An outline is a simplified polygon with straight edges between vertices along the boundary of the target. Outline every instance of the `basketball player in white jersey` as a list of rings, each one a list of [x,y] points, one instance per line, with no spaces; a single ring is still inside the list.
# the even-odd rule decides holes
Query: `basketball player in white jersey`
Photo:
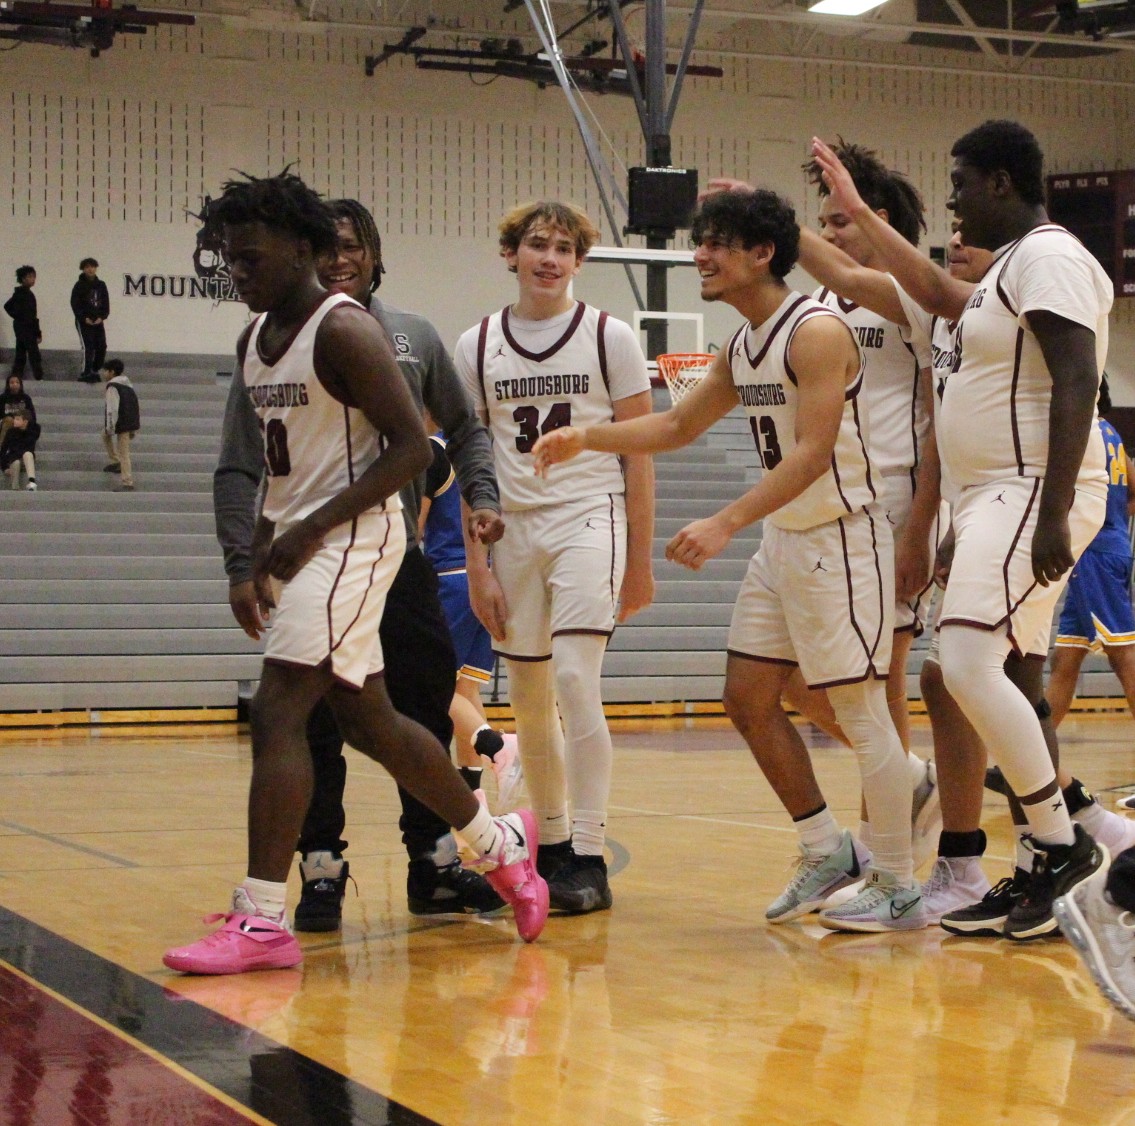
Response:
[[[544,201],[514,208],[500,223],[500,252],[518,281],[518,300],[465,332],[456,347],[455,365],[493,437],[496,471],[509,530],[494,548],[490,572],[483,550],[472,544],[467,561],[471,600],[506,664],[524,772],[540,824],[540,867],[548,880],[553,908],[578,914],[611,907],[612,899],[603,855],[613,752],[601,700],[601,663],[615,623],[648,606],[652,599],[653,472],[649,457],[595,453],[541,481],[533,474],[532,449],[541,434],[568,424],[591,425],[648,414],[651,408],[650,383],[643,354],[631,327],[572,297],[569,289],[599,233],[585,214],[564,203]]]
[[[1071,819],[1035,712],[1005,677],[1004,660],[1011,649],[1023,655],[1050,623],[1053,606],[1075,560],[1102,524],[1106,493],[1103,448],[1095,421],[1095,405],[1107,344],[1107,315],[1112,302],[1111,284],[1094,258],[1066,230],[1048,222],[1043,205],[1042,154],[1034,136],[1014,121],[989,121],[962,137],[953,147],[951,207],[966,244],[993,252],[993,261],[975,288],[925,269],[921,256],[907,254],[861,202],[845,196],[843,203],[873,241],[902,285],[928,311],[958,321],[953,365],[941,403],[938,436],[944,477],[957,492],[953,515],[955,555],[941,615],[941,667],[946,686],[1002,768],[1029,821],[1033,859],[1029,879],[1005,918],[1004,934],[1021,940],[1053,932],[1052,901],[1106,862],[1106,853]],[[840,178],[826,145],[813,146],[833,191]]]
[[[936,629],[920,675],[921,691],[932,727],[941,801],[942,827],[935,864],[922,888],[927,919],[959,934],[1000,936],[1008,911],[1028,880],[1032,856],[1024,840],[1030,829],[1015,795],[1005,787],[1018,844],[1014,874],[991,888],[980,863],[987,841],[980,827],[983,793],[982,783],[987,757],[985,746],[942,682],[938,653],[938,633]],[[807,257],[809,271],[840,293],[881,315],[910,326],[914,346],[931,351],[935,401],[941,399],[955,360],[956,321],[926,312],[889,276],[861,266],[834,246],[802,230],[802,261]],[[1057,775],[1071,817],[1114,853],[1135,844],[1135,825],[1105,809],[1081,782],[1060,766]],[[1010,651],[1005,663],[1006,674],[1036,710],[1054,763],[1058,763],[1057,740],[1044,696],[1043,665],[1048,644],[1047,625],[1022,656]],[[974,286],[992,262],[993,253],[964,245],[956,229],[947,246],[948,276]],[[841,173],[840,197],[858,191],[853,179]],[[949,559],[940,559],[935,579],[944,587],[949,571]],[[940,269],[919,255],[924,272],[935,273]],[[950,484],[943,480],[940,491],[948,499],[955,496]],[[952,553],[952,536],[945,537],[945,550]]]
[[[527,811],[494,820],[468,789],[436,738],[392,709],[384,686],[378,629],[387,591],[401,563],[407,537],[397,490],[423,470],[431,457],[424,427],[385,336],[369,314],[345,294],[330,294],[318,282],[315,259],[335,251],[337,233],[330,209],[296,177],[285,172],[278,177],[230,182],[209,208],[208,223],[220,232],[235,287],[256,317],[238,341],[238,359],[245,385],[263,426],[267,486],[253,539],[253,574],[263,615],[272,614],[260,684],[251,706],[253,765],[249,802],[248,876],[236,890],[223,927],[196,943],[166,952],[165,965],[189,973],[224,974],[297,965],[303,955],[285,920],[286,883],[291,857],[311,798],[312,766],[304,728],[314,704],[325,696],[344,736],[354,747],[383,764],[397,780],[457,829],[486,864],[489,882],[514,906],[518,930],[528,942],[537,936],[547,915],[547,889],[535,870],[537,826]]]
[[[797,874],[765,913],[770,922],[783,922],[814,910],[834,891],[860,880],[867,857],[835,821],[816,782],[807,751],[779,701],[790,673],[798,664],[809,687],[827,689],[840,726],[856,751],[873,832],[873,854],[864,889],[847,903],[822,910],[819,921],[834,929],[881,931],[914,929],[925,925],[910,852],[911,792],[904,753],[887,708],[884,681],[889,663],[894,611],[892,539],[880,506],[862,425],[862,356],[851,329],[834,311],[788,288],[783,279],[795,262],[799,233],[791,206],[769,191],[716,193],[701,201],[692,225],[703,300],[725,300],[747,318],[701,382],[670,411],[630,422],[554,431],[536,444],[537,466],[542,471],[585,450],[648,454],[682,447],[741,402],[746,410],[765,472],[751,489],[712,517],[692,523],[669,543],[667,557],[694,570],[719,553],[739,529],[764,518],[763,542],[751,563],[732,618],[724,700],[727,712],[796,824],[801,854]]]
[[[879,474],[880,498],[895,540],[896,594],[895,632],[886,689],[892,720],[907,753],[913,795],[912,844],[916,868],[932,855],[942,826],[934,765],[909,752],[909,712],[906,683],[907,662],[913,637],[923,629],[923,601],[931,582],[931,544],[938,532],[938,465],[932,430],[929,347],[915,346],[896,293],[871,243],[833,201],[813,160],[804,169],[820,191],[820,236],[802,229],[799,264],[822,284],[813,297],[839,312],[856,333],[865,361],[864,386],[869,450]],[[885,167],[872,151],[841,140],[834,150],[868,204],[914,246],[925,227],[921,196],[907,178]],[[878,272],[872,293],[885,299],[882,309],[857,302],[834,284],[840,276],[824,252],[825,245],[837,247],[859,266]],[[824,692],[808,691],[797,669],[789,679],[785,697],[797,711],[832,736],[845,742]],[[746,186],[735,180],[712,180],[710,190]],[[871,827],[864,817],[858,837],[869,848]]]

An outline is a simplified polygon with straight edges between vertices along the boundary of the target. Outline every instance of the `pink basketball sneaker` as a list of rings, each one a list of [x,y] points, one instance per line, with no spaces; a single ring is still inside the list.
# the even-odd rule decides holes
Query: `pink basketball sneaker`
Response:
[[[234,892],[234,911],[224,914],[210,914],[202,920],[208,924],[224,920],[224,925],[206,937],[187,946],[168,950],[163,957],[163,964],[171,969],[186,973],[212,975],[236,974],[253,970],[289,968],[302,963],[302,950],[287,925],[248,912],[254,907],[241,887]]]
[[[504,900],[513,906],[518,933],[525,942],[533,942],[543,930],[549,912],[549,893],[547,883],[537,874],[538,831],[535,818],[529,810],[520,810],[494,819],[503,831],[503,843],[498,853],[483,860],[496,866],[484,873],[489,883]]]

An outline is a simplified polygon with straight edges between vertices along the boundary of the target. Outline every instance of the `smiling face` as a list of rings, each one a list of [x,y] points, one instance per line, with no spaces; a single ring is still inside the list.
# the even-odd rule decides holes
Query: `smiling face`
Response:
[[[746,250],[738,238],[729,239],[708,231],[694,246],[694,263],[701,279],[701,298],[706,301],[723,301],[732,304],[743,295],[762,277],[760,262],[767,262],[773,251],[772,244],[760,244]]]
[[[239,298],[246,303],[251,311],[258,313],[278,309],[292,292],[297,282],[303,278],[302,268],[305,264],[306,243],[289,234],[267,227],[261,222],[225,225],[224,232],[224,254],[230,268],[230,275]]]
[[[353,223],[349,218],[336,219],[337,242],[335,255],[318,261],[318,273],[321,284],[330,291],[347,295],[365,306],[369,305],[372,284],[376,263],[373,255],[360,239]]]
[[[847,254],[859,265],[870,266],[874,264],[878,254],[860,226],[844,211],[836,206],[829,195],[822,197],[819,212],[820,233],[822,238]],[[884,209],[876,212],[886,221],[888,216]]]
[[[522,298],[538,301],[542,304],[558,305],[566,301],[569,286],[582,267],[583,258],[578,254],[575,238],[563,228],[535,223],[524,234],[516,250],[505,250],[504,256],[509,269],[516,272]]]

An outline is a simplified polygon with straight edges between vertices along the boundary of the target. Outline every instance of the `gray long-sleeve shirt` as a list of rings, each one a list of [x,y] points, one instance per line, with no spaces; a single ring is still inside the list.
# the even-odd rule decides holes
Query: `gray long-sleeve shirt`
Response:
[[[489,433],[476,416],[451,359],[432,324],[423,317],[391,307],[372,295],[369,310],[387,332],[399,365],[419,409],[425,407],[448,438],[448,452],[463,496],[471,508],[501,511]],[[251,547],[264,468],[264,447],[257,417],[238,364],[233,376],[225,411],[220,454],[213,485],[216,533],[223,550],[225,570],[232,585],[252,579]],[[409,547],[417,543],[417,523],[425,475],[408,483],[401,491]]]

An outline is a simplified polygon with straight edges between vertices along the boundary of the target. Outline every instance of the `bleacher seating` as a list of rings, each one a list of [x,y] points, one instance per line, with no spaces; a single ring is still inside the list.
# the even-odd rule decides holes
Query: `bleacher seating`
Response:
[[[102,472],[105,457],[100,440],[102,388],[73,382],[29,382],[44,432],[37,455],[39,492],[10,491],[0,478],[0,517],[4,532],[0,564],[0,712],[231,707],[259,673],[259,648],[233,622],[212,518],[211,481],[228,383],[216,374],[227,362],[211,356],[192,361],[137,357],[127,364],[142,403],[143,429],[133,448],[137,491],[116,493],[117,476]],[[603,690],[606,702],[719,701],[725,672],[725,641],[731,608],[760,531],[752,528],[696,574],[664,560],[664,545],[685,522],[712,513],[757,477],[756,457],[746,419],[738,412],[721,421],[693,447],[657,458],[656,604],[616,631],[605,662]],[[1122,695],[1103,658],[1091,657],[1080,678],[1083,694]],[[907,685],[915,698],[925,645],[915,643]],[[501,675],[500,698],[507,701],[507,680]]]

